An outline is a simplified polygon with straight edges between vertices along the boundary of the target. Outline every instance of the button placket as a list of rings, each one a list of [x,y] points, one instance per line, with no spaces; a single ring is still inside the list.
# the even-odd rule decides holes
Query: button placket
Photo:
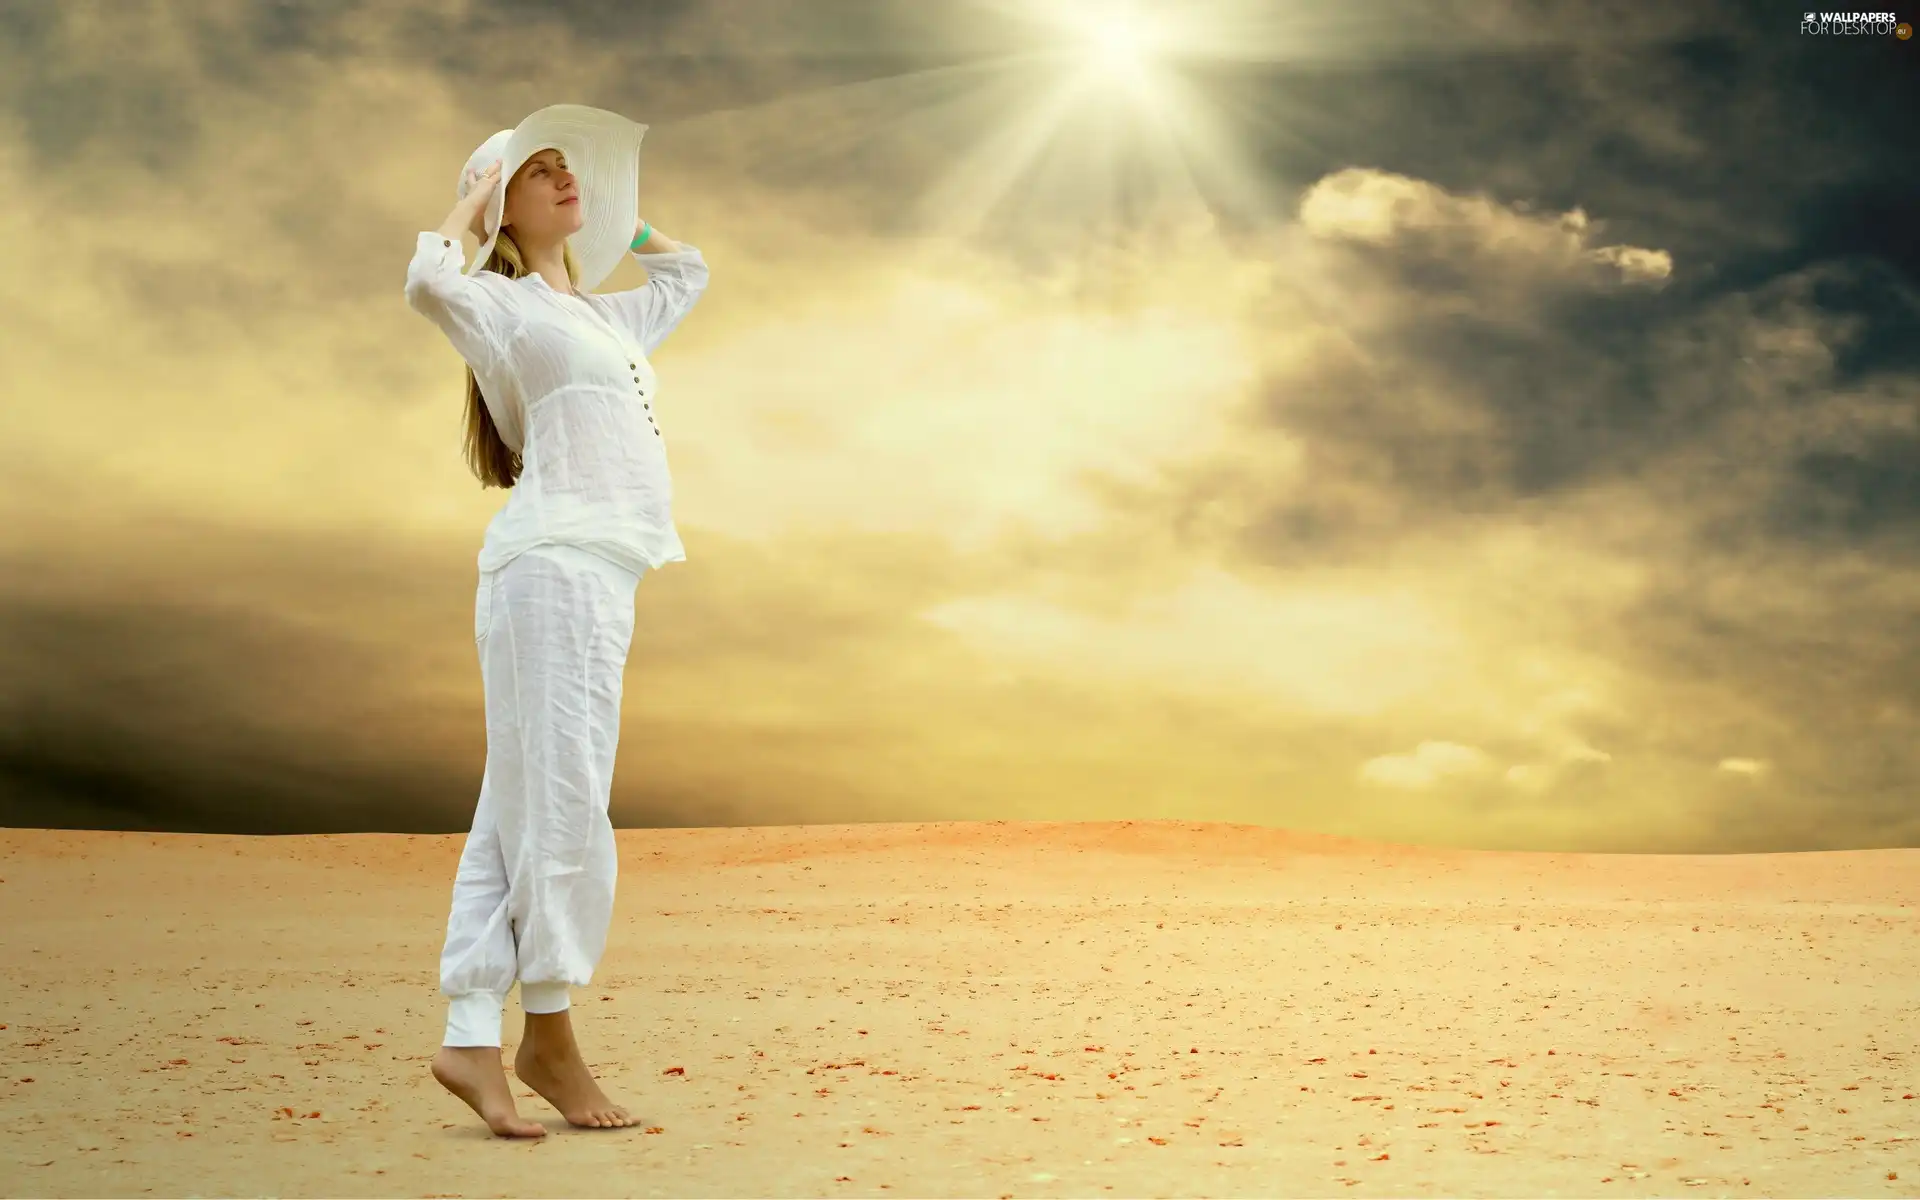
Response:
[[[637,390],[643,401],[643,408],[647,413],[647,418],[657,437],[662,436],[658,427],[651,415],[650,402],[646,401],[644,387],[642,378],[636,374],[632,377],[637,386]],[[629,361],[629,368],[637,372],[637,362]]]
[[[644,380],[638,373],[638,361],[629,359],[628,368],[636,373],[632,377],[636,385],[636,390],[643,402],[643,408],[647,414],[647,418],[657,437],[663,437],[651,414],[651,404],[645,400]],[[612,336],[622,349],[631,349],[626,340],[613,330],[593,309],[591,303],[576,293],[576,297],[587,310],[587,314],[593,319],[598,327]]]

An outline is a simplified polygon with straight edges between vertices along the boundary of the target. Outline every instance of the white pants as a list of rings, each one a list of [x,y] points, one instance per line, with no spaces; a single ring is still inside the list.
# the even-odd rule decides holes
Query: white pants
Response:
[[[636,574],[603,558],[574,548],[542,546],[482,575],[476,595],[476,634],[485,696],[487,758],[473,823],[457,871],[440,969],[442,992],[450,998],[444,1046],[500,1046],[506,996],[517,979],[524,1012],[563,1012],[570,1004],[570,987],[588,985],[605,946],[615,895],[617,855],[608,808],[617,745],[624,670],[634,629]]]

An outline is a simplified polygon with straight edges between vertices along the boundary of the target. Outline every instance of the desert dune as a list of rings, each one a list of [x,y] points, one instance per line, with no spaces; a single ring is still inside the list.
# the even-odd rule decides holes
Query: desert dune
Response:
[[[1121,821],[621,830],[622,872],[615,926],[598,979],[574,995],[579,1036],[608,1091],[644,1118],[636,1130],[574,1130],[522,1086],[521,1111],[551,1128],[538,1143],[496,1139],[427,1073],[443,1027],[436,963],[460,836],[251,837],[0,830],[0,933],[8,966],[0,1015],[0,1169],[8,1195],[649,1196],[1920,1196],[1920,849],[1708,857],[1476,852],[1389,846],[1244,826]],[[508,1005],[509,1063],[520,1015]]]

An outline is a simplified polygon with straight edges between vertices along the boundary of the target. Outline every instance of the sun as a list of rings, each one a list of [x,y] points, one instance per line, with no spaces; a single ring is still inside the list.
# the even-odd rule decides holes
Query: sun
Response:
[[[1116,75],[1138,78],[1147,70],[1155,47],[1151,32],[1138,20],[1126,15],[1117,15],[1091,22],[1085,33],[1094,61],[1101,69]]]
[[[1090,6],[1062,11],[1060,22],[1067,40],[1079,47],[1090,73],[1106,81],[1136,85],[1146,82],[1166,48],[1165,30],[1132,8]]]

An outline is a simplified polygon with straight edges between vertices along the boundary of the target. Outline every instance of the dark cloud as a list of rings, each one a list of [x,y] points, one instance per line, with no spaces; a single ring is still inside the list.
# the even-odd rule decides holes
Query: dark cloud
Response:
[[[1824,273],[1816,279],[1810,302],[1839,325],[1833,379],[1836,386],[1856,386],[1876,376],[1920,381],[1920,262],[1910,221],[1898,221],[1890,203],[1876,206],[1871,215],[1855,210],[1834,215],[1834,223],[1847,229],[1830,258],[1814,260],[1839,263],[1846,269]],[[1920,199],[1919,184],[1908,199]]]
[[[725,5],[686,0],[607,3],[497,0],[440,8],[375,4],[360,0],[272,0],[199,4],[149,2],[116,5],[110,21],[89,5],[15,4],[0,6],[0,54],[8,69],[3,93],[23,120],[34,152],[59,164],[92,151],[113,159],[131,155],[154,172],[178,171],[198,147],[199,115],[208,104],[288,103],[297,91],[324,87],[334,69],[371,55],[432,70],[455,94],[506,125],[524,113],[525,96],[621,107],[669,123],[715,109],[764,105],[784,95],[911,73],[967,59],[930,35],[917,6],[880,3],[799,6],[765,3]]]
[[[1882,534],[1894,534],[1910,545],[1920,529],[1920,433],[1894,433],[1881,437],[1860,451],[1819,450],[1803,454],[1793,463],[1793,472],[1777,497],[1776,522],[1786,534],[1813,537],[1835,536],[1843,542],[1873,539]]]
[[[1674,273],[1659,291],[1571,286],[1573,276],[1519,277],[1477,226],[1447,221],[1406,229],[1387,246],[1349,246],[1351,271],[1396,300],[1400,317],[1362,343],[1366,357],[1272,382],[1257,413],[1304,441],[1317,477],[1366,478],[1408,503],[1407,520],[1446,519],[1436,510],[1477,512],[1656,468],[1661,456],[1712,445],[1729,416],[1768,400],[1741,367],[1746,348],[1729,339],[1705,349],[1685,346],[1686,331],[1729,296],[1765,293],[1773,281],[1805,274],[1815,286],[1796,297],[1837,355],[1821,386],[1831,392],[1874,376],[1914,380],[1920,372],[1920,262],[1911,210],[1920,193],[1920,158],[1910,153],[1910,113],[1920,110],[1920,80],[1900,43],[1800,37],[1789,15],[1755,7],[1695,5],[1667,37],[1573,39],[1389,66],[1345,63],[1315,71],[1261,70],[1269,106],[1302,117],[1268,152],[1276,173],[1309,180],[1361,163],[1528,212],[1586,211],[1596,220],[1594,240],[1658,248],[1673,255]],[[1806,448],[1782,478],[1766,524],[1784,536],[1871,535],[1908,519],[1912,482],[1903,441],[1862,449]],[[1285,498],[1250,524],[1251,543],[1284,546],[1353,526],[1335,488],[1321,501]]]
[[[1912,528],[1920,483],[1913,428],[1920,378],[1907,364],[1920,331],[1920,296],[1872,261],[1840,260],[1731,306],[1684,289],[1525,296],[1512,304],[1473,299],[1485,265],[1465,257],[1447,268],[1458,282],[1445,289],[1469,303],[1422,310],[1424,265],[1397,262],[1382,270],[1357,254],[1342,269],[1345,285],[1384,298],[1402,314],[1369,331],[1353,331],[1356,348],[1290,367],[1268,385],[1248,415],[1299,440],[1309,471],[1307,486],[1274,497],[1275,516],[1256,518],[1249,531],[1256,554],[1268,529],[1287,547],[1296,533],[1319,538],[1341,524],[1342,489],[1361,481],[1411,530],[1452,513],[1491,513],[1587,486],[1715,464],[1732,473],[1772,472],[1771,494],[1754,496],[1750,522],[1783,538],[1860,545]],[[1770,332],[1804,335],[1801,364],[1767,353]],[[1753,446],[1734,430],[1771,415],[1778,444]],[[1855,390],[1873,380],[1895,389],[1867,414]],[[1702,522],[1701,535],[1727,533],[1723,514]]]
[[[63,45],[56,32],[43,36],[37,28],[33,39],[46,44],[13,45],[1,60],[13,76],[9,108],[19,119],[37,177],[57,183],[67,177],[62,169],[84,154],[104,150],[117,159],[162,173],[199,149],[199,131],[193,89],[181,87],[175,70],[131,61],[107,48],[91,51]]]
[[[249,539],[213,529],[214,541],[188,541],[184,531],[155,524],[144,531],[154,546],[179,548],[178,560],[121,546],[102,563],[83,568],[67,555],[28,552],[7,556],[0,612],[0,710],[8,714],[0,741],[0,822],[219,832],[314,832],[373,827],[423,831],[457,829],[470,809],[485,740],[476,712],[450,703],[428,683],[458,651],[460,588],[452,571],[422,576],[420,565],[332,538]],[[422,633],[403,661],[354,628],[379,622],[392,634]]]
[[[1419,55],[1382,52],[1378,61],[1288,62],[1226,68],[1199,84],[1254,142],[1272,175],[1297,187],[1352,165],[1394,171],[1464,194],[1480,191],[1550,212],[1583,208],[1605,219],[1613,240],[1665,248],[1686,264],[1682,285],[1737,288],[1842,254],[1865,254],[1890,262],[1915,280],[1915,230],[1907,214],[1920,190],[1920,160],[1909,151],[1911,113],[1920,109],[1920,75],[1911,70],[1911,46],[1886,39],[1812,38],[1797,34],[1797,13],[1762,5],[1697,3],[1668,7],[1653,21],[1603,19],[1597,6],[1539,4],[1503,6],[1496,11],[1556,37],[1500,40],[1493,21],[1475,44],[1453,40]]]
[[[1920,619],[1897,574],[1883,574],[1811,555],[1752,558],[1717,555],[1703,548],[1695,558],[1660,563],[1646,595],[1622,612],[1600,641],[1614,662],[1660,684],[1645,696],[1649,719],[1636,736],[1652,748],[1689,751],[1710,762],[1734,746],[1752,747],[1767,768],[1758,780],[1723,772],[1695,810],[1703,845],[1716,841],[1715,852],[1914,845],[1920,838],[1920,817],[1912,803],[1913,780],[1920,771]]]
[[[390,535],[263,534],[163,519],[99,521],[98,513],[52,521],[42,538],[0,556],[0,825],[282,834],[359,831],[454,832],[469,825],[485,755],[483,697],[472,633],[471,547],[417,546]],[[897,574],[929,551],[905,546],[857,589],[842,579],[798,595],[787,567],[708,543],[732,568],[676,567],[681,578],[646,584],[636,632],[613,808],[618,824],[654,827],[877,819],[887,799],[858,774],[898,736],[883,711],[905,712],[914,654],[864,663],[865,692],[811,697],[815,681],[876,655],[875,646],[916,632],[898,604],[869,590],[889,574],[911,589],[930,587]],[[740,720],[725,703],[709,709],[703,695],[732,690],[805,719]],[[884,549],[852,546],[841,557],[855,568]],[[660,695],[681,696],[694,713],[650,703]]]

